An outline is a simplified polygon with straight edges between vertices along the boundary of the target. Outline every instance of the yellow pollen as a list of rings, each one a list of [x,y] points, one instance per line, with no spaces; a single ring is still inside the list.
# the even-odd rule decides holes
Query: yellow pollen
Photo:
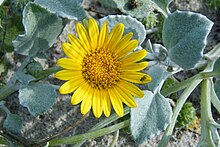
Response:
[[[101,49],[99,50],[94,52],[84,57],[82,67],[82,74],[84,78],[92,87],[100,89],[105,89],[110,88],[114,85],[119,81],[119,74],[120,76],[119,67],[121,63],[121,62],[114,59],[114,56],[109,52]]]

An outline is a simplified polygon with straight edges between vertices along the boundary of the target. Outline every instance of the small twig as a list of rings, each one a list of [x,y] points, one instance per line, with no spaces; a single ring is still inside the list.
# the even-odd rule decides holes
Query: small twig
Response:
[[[158,28],[154,28],[146,30],[146,34],[148,35],[156,32],[160,29]]]
[[[119,136],[119,131],[118,129],[115,133],[114,131],[114,135],[112,143],[111,142],[110,147],[115,147]]]
[[[67,128],[60,132],[59,132],[53,136],[50,137],[36,144],[32,145],[32,147],[37,147],[41,146],[45,144],[49,141],[53,139],[63,135],[67,133],[71,130],[77,126],[89,116],[89,111],[88,113],[84,115],[77,121],[73,124]]]
[[[174,99],[166,98],[173,108],[174,106],[175,108],[176,103],[172,100]]]

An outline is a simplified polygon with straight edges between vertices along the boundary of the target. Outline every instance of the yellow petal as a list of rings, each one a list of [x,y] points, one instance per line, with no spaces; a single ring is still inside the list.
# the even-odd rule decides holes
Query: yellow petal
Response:
[[[105,90],[101,90],[101,94],[103,106],[103,110],[106,117],[109,117],[111,112],[111,104],[109,95],[107,91]]]
[[[141,62],[139,63],[132,63],[124,65],[123,63],[120,67],[121,72],[122,71],[139,71],[144,69],[148,66],[148,62]]]
[[[67,43],[62,43],[62,48],[65,54],[70,58],[72,58],[75,62],[82,63],[84,55],[81,55],[75,51],[78,49],[75,50],[73,46],[71,44]]]
[[[73,59],[69,58],[62,58],[58,60],[57,61],[57,65],[63,68],[73,70],[81,70],[82,68],[82,67],[79,63],[75,62],[74,61]]]
[[[79,77],[83,73],[80,71],[66,70],[60,70],[62,71],[57,71],[59,72],[55,73],[55,78],[62,80],[70,80],[74,78]]]
[[[94,19],[89,19],[89,25],[88,29],[89,35],[91,42],[92,50],[96,49],[97,47],[98,42],[99,30],[97,23]]]
[[[76,30],[79,38],[82,43],[85,44],[88,49],[91,50],[91,42],[87,31],[84,26],[80,23],[77,23],[76,26]]]
[[[89,95],[87,94],[91,86],[86,82],[85,82],[81,85],[80,86],[74,93],[71,98],[71,101],[72,105],[77,105],[78,104],[83,100],[85,99],[83,98],[88,98],[84,96]]]
[[[139,72],[130,71],[128,72],[122,72],[120,76],[121,79],[134,83],[140,84],[144,84],[148,83],[152,81],[152,79],[149,75]]]
[[[108,39],[108,26],[106,22],[105,21],[100,31],[100,32],[98,40],[98,47],[99,49],[104,47],[104,46]]]
[[[102,103],[101,99],[102,101],[100,90],[99,89],[95,89],[93,99],[92,101],[94,102],[92,104],[93,112],[96,118],[99,118],[102,114]]]
[[[132,63],[134,63],[141,60],[145,57],[146,57],[147,53],[147,51],[145,50],[141,50],[137,51],[128,55],[121,60],[122,64],[124,65]]]
[[[141,90],[136,86],[135,85],[123,80],[121,80],[120,82],[119,80],[118,86],[127,93],[129,93],[138,98],[142,98],[144,96],[144,92]]]
[[[85,54],[86,54],[90,53],[90,49],[88,48],[87,47],[84,43],[79,40],[78,38],[71,34],[68,34],[68,39],[70,42],[73,47],[74,45],[74,48],[78,48],[77,49]]]
[[[122,117],[124,115],[124,111],[123,107],[122,102],[118,97],[118,96],[113,89],[108,89],[108,91],[112,105],[115,111],[119,117]]]
[[[84,82],[85,82],[83,78],[77,78],[73,79],[64,83],[60,88],[59,90],[60,94],[66,94],[70,93],[74,91]]]
[[[120,49],[125,47],[128,43],[129,42],[133,35],[133,33],[131,32],[122,37],[122,39],[117,43],[119,44],[115,44],[112,46],[110,46],[110,51],[115,54],[119,51],[120,51]]]
[[[81,112],[82,114],[86,114],[91,108],[92,106],[92,102],[94,91],[95,90],[91,87],[88,91],[87,94],[86,94],[84,99],[81,104]]]
[[[121,46],[123,47],[117,50],[119,51],[115,54],[117,58],[118,59],[126,55],[133,50],[138,46],[138,41],[136,40],[133,40],[129,41],[125,46]]]
[[[110,34],[108,43],[106,44],[108,44],[107,47],[108,48],[111,50],[111,48],[118,44],[118,43],[121,39],[124,32],[124,25],[121,23],[120,23],[116,25],[112,30]]]
[[[118,98],[120,98],[122,102],[123,102],[128,106],[132,108],[136,108],[137,106],[137,104],[133,97],[132,97],[130,93],[127,93],[123,91],[120,87],[116,86],[115,86],[114,90],[115,92],[118,96]]]

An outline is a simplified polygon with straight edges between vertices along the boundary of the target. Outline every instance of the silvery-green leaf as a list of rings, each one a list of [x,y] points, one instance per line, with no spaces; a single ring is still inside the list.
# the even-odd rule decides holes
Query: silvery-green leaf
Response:
[[[119,23],[123,23],[125,27],[124,34],[126,34],[130,32],[134,33],[133,38],[138,40],[139,42],[139,44],[140,46],[145,39],[146,33],[146,31],[143,25],[143,24],[136,19],[131,17],[132,16],[118,15],[110,15],[105,17],[101,19],[100,20],[101,24],[102,24],[106,21],[107,21],[110,29],[112,29],[115,25]]]
[[[19,89],[19,100],[21,105],[28,108],[29,112],[34,116],[36,116],[46,111],[52,107],[55,102],[57,94],[55,89],[52,85],[48,84],[34,83],[29,84],[29,85],[21,87],[21,89]]]
[[[9,113],[8,115],[7,113],[7,116],[3,124],[3,127],[8,130],[16,134],[20,134],[21,133],[22,121],[22,120],[18,115]]]
[[[165,81],[167,77],[171,75],[171,73],[166,71],[166,69],[165,69],[158,64],[157,65],[150,68],[147,72],[147,74],[151,76],[152,78],[152,80],[149,84],[148,82],[148,86],[149,90],[153,91],[153,92],[160,86],[161,82]]]
[[[103,5],[107,7],[113,8],[117,8],[117,4],[115,0],[98,0],[98,2],[99,2]]]
[[[202,15],[197,13],[180,11],[177,11],[167,16],[164,22],[163,30],[162,34],[163,42],[168,51],[168,55],[172,61],[184,69],[186,69],[193,68],[196,63],[200,60],[203,55],[203,51],[205,47],[206,43],[207,36],[210,31],[213,24],[209,19]]]
[[[26,74],[22,72],[16,72],[15,75],[16,77],[19,81],[20,82],[24,85],[26,85],[30,83],[32,81],[36,79],[32,76],[27,74]]]
[[[62,21],[62,19],[57,16],[57,15],[50,12],[44,8],[34,3],[28,3],[25,8],[23,12],[23,23],[25,30],[25,34],[21,35],[20,35],[13,41],[13,45],[16,52],[23,55],[28,55],[35,54],[40,51],[47,49],[52,46],[52,45],[56,40],[56,39],[62,30],[63,26]]]
[[[84,10],[81,5],[82,5],[82,0],[35,0],[35,4],[36,3],[50,10],[50,11],[55,12],[60,16],[65,18],[77,20],[81,20],[85,18],[86,16],[86,14]]]
[[[172,113],[172,109],[169,103],[161,94],[157,92],[154,95],[152,92],[148,91],[143,91],[145,92],[145,96],[144,97],[140,99],[136,99],[138,106],[137,108],[131,109],[131,111],[130,116],[131,114],[130,127],[131,133],[134,139],[137,144],[141,144],[149,139],[150,139],[156,135],[157,135],[167,127],[171,120]]]
[[[0,107],[4,105],[5,103],[5,101],[0,101]]]
[[[153,44],[153,52],[156,57],[158,61],[164,61],[167,57],[167,49],[163,46],[160,44]]]
[[[168,11],[168,8],[169,4],[174,0],[152,0],[158,7],[159,11],[160,11],[164,14],[166,15]]]
[[[145,47],[149,52],[153,53],[153,49],[151,41],[148,39],[146,43],[146,47]]]
[[[216,75],[215,78],[216,76],[219,80],[220,78],[220,58],[219,58],[215,61],[214,65],[213,72],[217,74]]]
[[[216,94],[219,99],[220,99],[220,81],[218,80],[217,80],[214,85],[214,89]]]
[[[1,0],[0,3],[1,6],[5,0]]]
[[[138,18],[143,18],[147,16],[151,11],[153,11],[154,8],[152,2],[149,0],[114,0],[117,5],[118,8],[123,12],[133,17]]]

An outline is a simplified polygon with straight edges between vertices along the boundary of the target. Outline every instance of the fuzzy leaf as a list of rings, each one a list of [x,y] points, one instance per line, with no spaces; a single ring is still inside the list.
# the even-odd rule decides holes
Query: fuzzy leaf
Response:
[[[0,29],[0,40],[2,41],[1,44],[0,49],[1,47],[4,51],[8,52],[12,52],[14,49],[12,44],[12,40],[13,40],[20,34],[24,32],[24,29],[22,23],[22,17],[20,13],[16,14],[12,13],[9,17],[8,15],[9,18],[5,19],[4,22],[7,23],[7,29],[3,31],[3,30]]]
[[[166,14],[167,13],[169,4],[174,0],[151,0],[159,7],[159,11],[161,11],[161,12]]]
[[[123,12],[124,13],[136,18],[143,18],[147,16],[148,14],[154,10],[153,6],[153,2],[152,4],[151,0],[137,0],[139,1],[131,0],[98,0],[101,4],[107,7],[113,8],[117,8]]]
[[[1,6],[5,0],[1,0],[0,3]]]
[[[26,86],[24,86],[20,89],[19,90],[19,100],[21,105],[28,108],[29,112],[34,116],[36,116],[48,110],[55,103],[56,97],[57,96],[55,88],[51,85],[49,84],[33,83]]]
[[[62,21],[61,17],[60,19],[56,14],[51,13],[45,9],[34,3],[28,3],[25,8],[23,12],[23,23],[25,30],[25,34],[21,35],[20,35],[13,41],[13,45],[16,52],[23,55],[28,55],[35,54],[40,51],[47,49],[52,46],[52,45],[56,40],[56,39],[62,30],[63,26]]]
[[[35,0],[35,3],[39,4],[44,7],[48,9],[53,12],[55,12],[60,16],[65,18],[77,20],[81,20],[85,18],[86,16],[86,14],[84,10],[81,6],[82,2],[82,0]]]
[[[163,68],[159,65],[157,65],[155,66],[152,68],[151,68],[147,71],[148,75],[150,75],[152,78],[152,83],[151,81],[148,85],[149,90],[154,91],[162,84],[160,83],[165,81],[167,77],[171,75],[172,74],[168,72]]]
[[[138,18],[143,18],[147,16],[152,10],[153,12],[153,6],[151,1],[149,0],[140,0],[136,1],[126,0],[114,0],[116,3],[118,8],[123,12],[133,17]]]
[[[125,34],[126,34],[130,32],[132,32],[134,34],[133,38],[138,40],[139,41],[139,45],[141,45],[145,39],[146,33],[146,31],[142,23],[140,22],[136,19],[131,17],[132,16],[118,15],[110,15],[105,17],[101,19],[100,20],[101,24],[102,24],[106,21],[107,21],[110,29],[112,29],[115,25],[119,23],[123,23],[125,27],[124,35]]]
[[[0,107],[4,105],[5,103],[5,101],[0,101]]]
[[[219,58],[215,61],[214,65],[213,72],[217,73],[217,76],[214,76],[219,79],[220,79],[220,65],[219,67],[220,63],[220,58]]]
[[[103,5],[107,7],[113,8],[117,8],[117,4],[115,0],[98,0],[98,2],[99,2]]]
[[[173,62],[174,62],[181,67],[185,69],[193,68],[196,63],[201,59],[206,43],[207,36],[210,31],[213,24],[211,21],[204,16],[200,14],[191,12],[176,11],[168,16],[165,20],[162,34],[163,42],[168,51],[168,55]]]
[[[217,80],[214,85],[214,89],[217,96],[220,101],[220,81],[218,80]]]
[[[22,120],[18,115],[9,113],[8,115],[7,113],[7,116],[3,124],[3,127],[8,130],[16,134],[20,134],[21,133],[22,121]]]
[[[17,79],[24,85],[26,85],[30,83],[32,81],[36,79],[33,77],[33,76],[25,74],[22,72],[16,72],[15,74]]]
[[[165,47],[160,44],[153,44],[153,53],[157,59],[159,61],[163,61],[167,59],[167,51]]]
[[[158,134],[165,129],[170,122],[171,121],[172,111],[171,107],[168,101],[159,93],[154,94],[151,92],[146,90],[145,92],[145,96],[144,97],[140,99],[136,99],[138,106],[137,108],[133,109],[131,109],[131,116],[130,127],[131,133],[134,139],[137,144],[141,144],[151,138]]]

